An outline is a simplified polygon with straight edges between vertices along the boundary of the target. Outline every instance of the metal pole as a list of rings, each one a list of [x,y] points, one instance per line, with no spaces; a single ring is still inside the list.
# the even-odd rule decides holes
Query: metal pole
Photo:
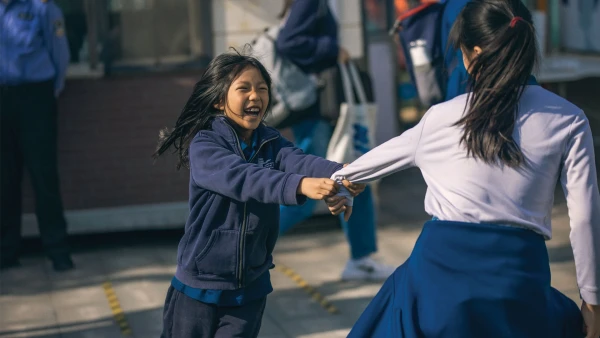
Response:
[[[88,38],[88,48],[89,60],[90,68],[93,70],[97,69],[99,58],[97,49],[98,39],[98,12],[96,2],[95,0],[85,0],[84,6],[86,14],[86,18],[88,29],[87,40]]]
[[[551,53],[555,54],[555,53],[559,52],[561,46],[560,45],[561,41],[560,40],[560,0],[550,0],[550,22],[551,44]]]
[[[213,53],[213,34],[212,1],[214,0],[199,0],[201,10],[200,11],[200,15],[197,20],[198,20],[198,28],[200,32],[200,39],[201,43],[200,48],[200,56],[207,58],[207,62],[212,59]]]

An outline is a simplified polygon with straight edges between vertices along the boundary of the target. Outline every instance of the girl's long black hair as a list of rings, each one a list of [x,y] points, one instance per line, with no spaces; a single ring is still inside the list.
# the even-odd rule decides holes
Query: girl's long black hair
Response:
[[[464,132],[460,142],[465,144],[469,154],[490,164],[504,164],[514,168],[519,167],[524,161],[524,156],[519,146],[512,137],[519,107],[519,102],[529,78],[538,62],[538,55],[535,32],[530,12],[520,0],[473,0],[464,7],[451,29],[449,43],[455,49],[461,48],[471,53],[476,46],[481,48],[481,53],[471,58],[469,87],[470,91],[467,98],[467,112],[457,124],[464,127]]]
[[[226,104],[228,90],[234,80],[248,67],[253,67],[259,70],[269,89],[269,101],[265,115],[270,112],[271,102],[271,77],[263,65],[254,57],[234,51],[225,53],[214,58],[210,63],[201,78],[195,85],[192,93],[180,114],[173,129],[162,129],[159,138],[159,145],[154,155],[155,159],[172,147],[178,156],[177,170],[182,166],[189,167],[189,146],[195,135],[201,130],[210,129],[212,120],[217,116],[224,114],[214,105]]]

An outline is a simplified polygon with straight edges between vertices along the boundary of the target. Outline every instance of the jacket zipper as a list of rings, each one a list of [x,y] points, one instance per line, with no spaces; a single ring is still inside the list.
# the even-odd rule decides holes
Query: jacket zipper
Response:
[[[242,224],[240,232],[239,243],[238,247],[239,251],[238,258],[238,273],[239,279],[238,284],[238,288],[242,288],[243,284],[243,259],[245,247],[246,218],[247,204],[248,203],[244,203],[244,208],[243,213]],[[246,162],[251,162],[254,158],[260,151],[264,144],[276,139],[278,136],[266,140],[262,142],[252,157],[248,161],[246,158],[242,150],[237,134],[233,128],[234,127],[229,126],[233,132],[236,137],[236,142],[241,156]]]

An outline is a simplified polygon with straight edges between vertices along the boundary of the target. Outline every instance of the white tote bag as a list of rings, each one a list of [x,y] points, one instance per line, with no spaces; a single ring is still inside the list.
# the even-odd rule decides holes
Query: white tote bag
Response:
[[[340,105],[340,112],[335,129],[329,143],[326,159],[340,163],[350,163],[370,150],[375,147],[375,134],[377,107],[376,104],[367,102],[366,94],[357,69],[353,63],[348,63],[339,65],[343,88],[346,101]],[[359,98],[359,102],[355,102],[354,88]]]

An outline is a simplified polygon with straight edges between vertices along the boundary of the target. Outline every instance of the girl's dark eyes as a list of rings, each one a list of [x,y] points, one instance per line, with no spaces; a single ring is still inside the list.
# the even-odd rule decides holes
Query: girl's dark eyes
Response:
[[[237,90],[241,90],[243,91],[248,90],[248,87],[237,87]],[[264,91],[268,91],[268,88],[266,87],[262,87],[260,88],[259,89],[259,90]]]

